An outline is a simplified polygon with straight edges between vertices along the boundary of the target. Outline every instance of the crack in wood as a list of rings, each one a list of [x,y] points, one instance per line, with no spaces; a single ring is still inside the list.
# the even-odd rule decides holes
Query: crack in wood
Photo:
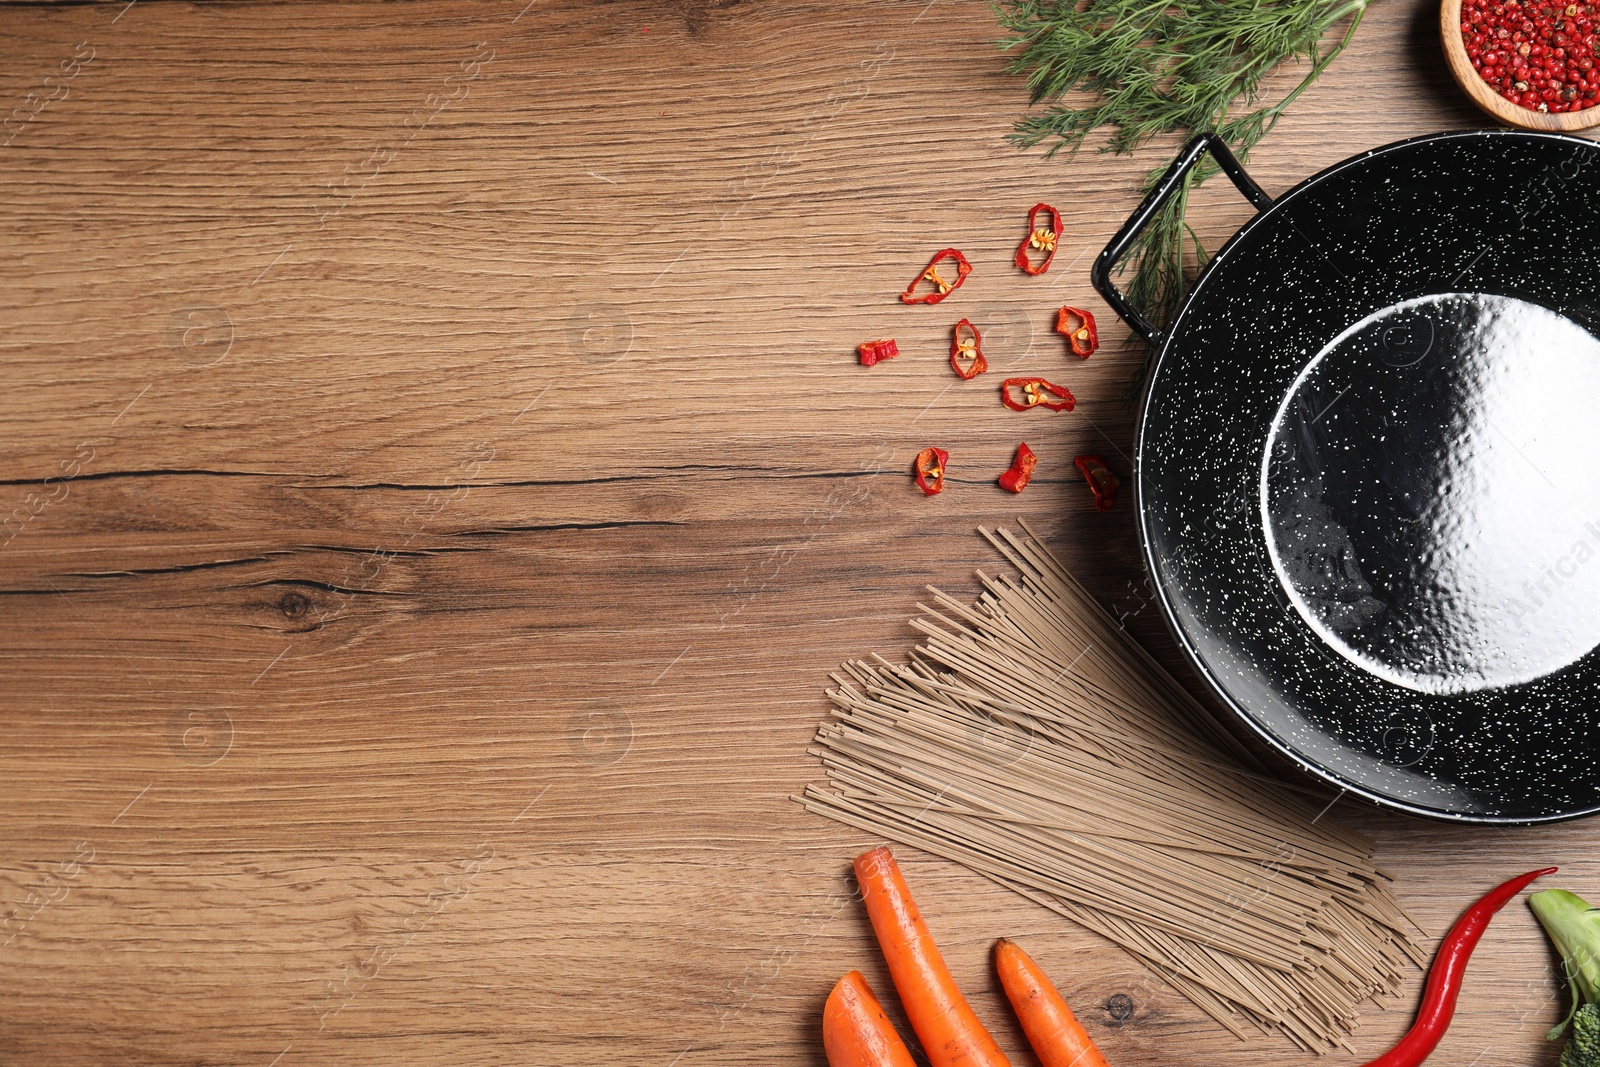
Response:
[[[81,578],[110,578],[182,573],[264,562],[268,561],[272,556],[252,556],[254,557],[235,558],[161,567],[124,569],[95,572],[67,572],[62,576]],[[272,555],[280,555],[285,554],[280,552]]]

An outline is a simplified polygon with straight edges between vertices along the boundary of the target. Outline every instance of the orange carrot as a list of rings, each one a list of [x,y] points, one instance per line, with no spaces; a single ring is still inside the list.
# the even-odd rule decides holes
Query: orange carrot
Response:
[[[854,868],[873,927],[908,1018],[933,1067],[1010,1067],[1007,1059],[962,996],[921,917],[895,861],[885,846],[856,857]]]
[[[823,1043],[829,1067],[914,1067],[914,1060],[859,971],[851,971],[839,980],[827,999],[823,1015]]]
[[[1001,983],[1024,1031],[1043,1067],[1108,1067],[1106,1061],[1088,1034],[1039,966],[1020,948],[1008,940],[1002,939],[996,943],[995,962]]]

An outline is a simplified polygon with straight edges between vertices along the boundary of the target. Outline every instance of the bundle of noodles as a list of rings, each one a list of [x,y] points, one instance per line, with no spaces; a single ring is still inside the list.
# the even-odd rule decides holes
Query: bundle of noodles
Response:
[[[1024,523],[1025,537],[980,531],[1019,572],[1015,577],[979,575],[986,590],[970,608],[938,592],[913,625],[927,637],[903,667],[876,658],[847,664],[829,694],[837,709],[815,738],[830,785],[809,787],[801,800],[809,810],[957,861],[1120,944],[1234,1034],[1246,1036],[1240,1020],[1282,1033],[1308,1051],[1346,1046],[1362,1001],[1395,992],[1408,963],[1424,961],[1369,843],[1274,781],[1077,582]]]

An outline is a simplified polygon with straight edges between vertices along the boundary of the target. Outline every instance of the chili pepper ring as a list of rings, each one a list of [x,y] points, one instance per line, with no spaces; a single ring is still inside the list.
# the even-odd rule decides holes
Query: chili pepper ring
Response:
[[[916,484],[928,496],[935,495],[942,491],[948,457],[948,451],[935,447],[921,449],[915,460],[914,471]]]
[[[971,265],[963,254],[955,248],[946,248],[937,252],[922,273],[917,276],[900,296],[901,300],[908,304],[936,304],[962,285],[971,271]],[[954,262],[957,273],[953,282],[940,274],[938,269],[944,262]],[[917,286],[924,281],[931,283],[931,291],[918,295],[916,291]]]
[[[1055,331],[1065,336],[1074,354],[1086,359],[1098,349],[1098,337],[1096,325],[1092,314],[1085,310],[1064,305],[1059,311]]]
[[[950,361],[952,368],[959,377],[966,380],[974,378],[987,370],[987,361],[981,349],[981,335],[977,328],[968,320],[964,318],[957,322],[953,329],[950,351]],[[968,361],[964,366],[962,361]]]
[[[1108,511],[1114,504],[1121,483],[1100,455],[1079,455],[1074,458],[1074,464],[1084,476],[1093,495],[1096,511]]]
[[[864,342],[857,347],[860,365],[871,367],[884,360],[893,358],[899,354],[896,342],[892,338]]]
[[[1036,454],[1024,443],[1019,443],[1012,466],[998,477],[998,484],[1003,488],[1014,493],[1020,493],[1027,487],[1038,462]]]
[[[1025,411],[1035,407],[1041,407],[1054,411],[1073,411],[1076,401],[1070,391],[1043,378],[1037,377],[1018,377],[1004,380],[1001,387],[1001,398],[1004,405],[1012,410]]]
[[[1059,211],[1050,205],[1040,203],[1030,210],[1028,217],[1028,234],[1017,247],[1014,259],[1016,266],[1027,274],[1035,276],[1045,273],[1053,261],[1063,229],[1062,218]],[[1038,215],[1048,212],[1050,216],[1050,224],[1046,227],[1038,226]],[[1030,250],[1038,250],[1044,253],[1042,260],[1036,264],[1031,261]]]

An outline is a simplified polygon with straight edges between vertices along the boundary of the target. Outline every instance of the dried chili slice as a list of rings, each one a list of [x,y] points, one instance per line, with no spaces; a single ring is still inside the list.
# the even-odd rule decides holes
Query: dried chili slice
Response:
[[[861,343],[858,347],[858,352],[861,365],[870,367],[881,361],[895,357],[899,354],[896,342],[892,339],[882,339]]]
[[[1028,234],[1019,245],[1015,254],[1015,265],[1027,274],[1036,276],[1045,273],[1053,260],[1063,229],[1062,218],[1058,210],[1049,205],[1041,203],[1030,210],[1028,217]],[[1036,265],[1030,261],[1030,250],[1044,251],[1044,258]],[[1038,226],[1038,216],[1046,211],[1050,216],[1050,225],[1045,227]]]
[[[1093,316],[1086,310],[1064,306],[1059,309],[1056,331],[1067,337],[1071,350],[1082,358],[1088,358],[1098,347],[1098,333]]]
[[[977,328],[964,318],[956,323],[953,329],[950,351],[950,362],[953,369],[959,377],[969,380],[987,370],[987,361],[981,350],[981,335]]]
[[[907,288],[901,295],[902,301],[908,304],[935,304],[943,300],[948,294],[961,286],[971,270],[971,265],[959,250],[952,248],[945,248],[936,253],[927,267]],[[957,276],[952,282],[938,272],[938,267],[948,260],[956,265]],[[931,291],[918,295],[914,292],[922,281],[930,282],[933,287]]]
[[[1099,455],[1079,455],[1074,458],[1074,464],[1084,475],[1094,496],[1096,510],[1105,511],[1113,506],[1121,482]]]
[[[1025,442],[1019,444],[1012,466],[998,477],[998,484],[1003,488],[1014,493],[1020,493],[1029,483],[1032,474],[1037,465],[1037,457]]]
[[[1072,410],[1075,406],[1075,397],[1065,388],[1038,377],[1009,378],[1002,383],[1002,401],[1006,407],[1018,411],[1024,411],[1034,407],[1043,407],[1053,411]],[[1018,396],[1013,396],[1013,390],[1017,390]],[[1059,399],[1051,400],[1051,395]]]
[[[934,447],[928,447],[920,451],[915,460],[915,478],[917,486],[927,495],[934,495],[942,491],[946,464],[948,460],[948,451]]]

